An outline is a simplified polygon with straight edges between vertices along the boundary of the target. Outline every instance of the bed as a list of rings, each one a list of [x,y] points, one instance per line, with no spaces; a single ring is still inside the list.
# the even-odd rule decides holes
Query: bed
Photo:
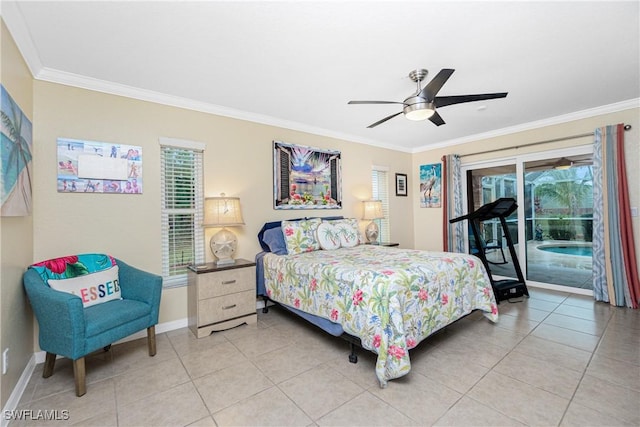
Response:
[[[357,220],[334,218],[321,220],[315,218],[267,223],[258,235],[263,251],[256,256],[258,289],[258,294],[282,305],[334,335],[345,333],[360,340],[362,347],[377,354],[376,374],[381,387],[386,387],[388,381],[407,374],[411,368],[409,351],[431,334],[476,310],[481,310],[488,319],[495,322],[498,318],[498,310],[489,279],[479,259],[471,255],[464,254],[401,249],[362,244],[360,237],[356,244],[351,243],[327,250],[313,242],[325,228],[323,223],[336,224],[348,222],[355,225],[357,234]],[[307,239],[293,236],[302,233]]]

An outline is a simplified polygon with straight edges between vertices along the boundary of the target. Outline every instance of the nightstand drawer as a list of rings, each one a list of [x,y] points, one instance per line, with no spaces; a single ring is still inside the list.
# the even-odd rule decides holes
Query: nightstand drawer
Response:
[[[243,268],[241,269],[236,269],[219,271],[214,273],[204,274],[199,276],[200,282],[198,288],[198,300],[201,300],[226,295],[243,291],[251,290],[255,293],[256,284],[255,281],[255,268]]]
[[[256,310],[256,304],[255,289],[231,294],[213,298],[206,299],[199,301],[198,318],[198,324],[202,326],[250,314],[255,314]]]

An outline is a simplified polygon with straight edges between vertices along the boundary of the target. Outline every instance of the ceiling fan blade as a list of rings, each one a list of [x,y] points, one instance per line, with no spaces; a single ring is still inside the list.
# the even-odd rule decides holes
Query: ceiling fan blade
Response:
[[[418,96],[419,96],[429,101],[433,100],[442,87],[453,73],[456,70],[452,69],[442,69],[422,90]]]
[[[509,92],[504,92],[502,93],[479,94],[473,95],[445,96],[443,97],[435,97],[434,104],[435,102],[436,107],[442,107],[455,104],[485,100],[501,98],[505,98]]]
[[[429,119],[431,122],[438,126],[444,125],[446,123],[438,113],[437,110]]]
[[[387,101],[349,101],[348,104],[403,104],[403,102]]]
[[[401,112],[396,113],[386,117],[368,126],[367,128],[372,128],[377,126],[401,114],[402,114],[402,110]]]

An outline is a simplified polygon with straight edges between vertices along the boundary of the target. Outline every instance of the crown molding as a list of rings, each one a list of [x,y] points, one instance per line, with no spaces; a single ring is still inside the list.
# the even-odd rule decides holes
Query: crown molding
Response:
[[[445,141],[416,148],[411,153],[417,153],[434,150],[440,148],[448,147],[516,133],[569,122],[592,117],[626,110],[636,108],[640,108],[640,98],[636,98],[602,106],[540,120],[500,129],[495,130],[488,132]]]
[[[637,98],[540,120],[455,139],[444,141],[415,148],[408,148],[390,144],[379,141],[317,127],[302,123],[244,111],[218,105],[193,100],[102,80],[80,75],[47,68],[42,68],[35,78],[39,80],[130,98],[241,120],[348,141],[413,154],[516,133],[569,122],[592,117],[640,107],[640,98]]]
[[[2,0],[0,3],[0,12],[5,23],[25,61],[32,75],[37,76],[43,68],[42,62],[36,47],[31,37],[31,35],[25,22],[24,18],[17,1],[8,1]]]
[[[198,101],[107,81],[48,68],[42,68],[35,78],[39,80],[115,95],[201,112],[293,130],[380,147],[398,151],[411,152],[407,148],[396,146],[375,140],[367,139],[352,135],[312,126],[302,123],[244,111],[222,106]]]

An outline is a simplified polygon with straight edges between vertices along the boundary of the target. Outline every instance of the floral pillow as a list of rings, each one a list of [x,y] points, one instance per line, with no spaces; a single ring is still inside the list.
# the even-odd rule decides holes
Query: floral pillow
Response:
[[[320,245],[316,237],[317,228],[321,224],[322,220],[319,218],[314,218],[312,219],[296,221],[291,221],[283,220],[281,226],[283,233],[288,254],[297,254],[319,250],[320,249]]]
[[[354,218],[347,218],[349,219],[334,220],[330,222],[336,229],[340,239],[342,247],[354,247],[364,242],[359,231],[358,220]]]
[[[338,228],[329,222],[324,221],[317,227],[317,239],[322,250],[333,250],[337,249],[341,247],[341,241]]]

